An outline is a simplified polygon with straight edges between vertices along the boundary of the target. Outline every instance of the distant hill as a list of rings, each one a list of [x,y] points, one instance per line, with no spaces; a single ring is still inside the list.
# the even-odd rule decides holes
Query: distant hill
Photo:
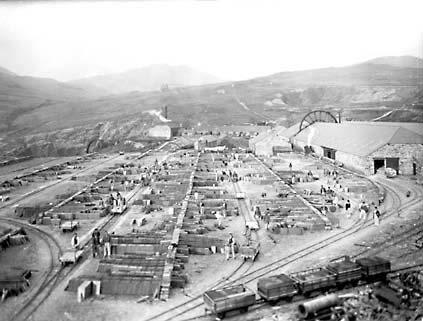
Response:
[[[57,103],[62,103],[70,101],[78,101],[86,99],[91,99],[100,95],[101,91],[90,88],[85,88],[60,82],[52,79],[26,76],[20,76],[4,68],[0,67],[0,132],[9,129],[14,119],[19,116],[42,106]]]
[[[173,66],[162,64],[158,64],[136,69],[120,73],[102,75],[81,79],[70,81],[69,84],[81,86],[93,86],[104,89],[110,93],[116,94],[134,91],[155,91],[160,89],[162,85],[167,84],[170,88],[192,86],[221,82],[222,80],[207,73],[197,71],[187,66]]]
[[[3,68],[0,68],[0,95],[27,97],[38,97],[42,98],[64,100],[78,98],[92,98],[98,94],[83,87],[64,83],[48,78],[41,78],[26,76],[19,76]]]
[[[92,129],[99,126],[104,129],[111,142],[126,139],[129,132],[135,137],[141,137],[143,130],[162,122],[159,116],[164,105],[168,106],[168,119],[187,127],[215,126],[264,122],[276,122],[287,127],[301,120],[307,112],[317,109],[329,110],[336,114],[341,112],[343,117],[356,120],[368,120],[375,119],[423,122],[423,74],[421,68],[393,66],[395,59],[390,59],[392,64],[378,63],[378,61],[387,61],[385,57],[370,62],[343,67],[278,73],[263,77],[235,82],[216,83],[190,87],[172,87],[164,92],[159,90],[147,92],[136,91],[94,98],[74,99],[65,92],[62,96],[70,98],[59,101],[57,96],[46,96],[40,100],[39,96],[26,98],[26,109],[21,109],[5,118],[0,117],[0,129],[3,124],[4,132],[13,133],[6,137],[23,137],[9,146],[18,146],[22,140],[30,145],[36,142],[48,142],[52,151],[60,136],[62,142],[61,149],[64,153],[71,146],[84,143],[92,134]],[[5,104],[5,99],[11,99],[0,85],[1,104]],[[76,85],[58,83],[50,80],[58,90],[62,84],[66,90]],[[45,80],[32,79],[39,87]],[[158,82],[158,89],[163,84]],[[23,88],[28,92],[28,85]]]
[[[381,57],[377,58],[367,61],[367,63],[378,64],[390,65],[390,66],[406,68],[423,68],[423,59],[417,57],[411,56],[387,56],[385,57]]]

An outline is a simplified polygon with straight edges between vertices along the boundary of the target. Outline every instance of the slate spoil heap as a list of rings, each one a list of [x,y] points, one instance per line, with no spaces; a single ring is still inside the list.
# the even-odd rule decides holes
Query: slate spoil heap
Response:
[[[328,320],[351,321],[365,321],[369,320],[386,321],[401,321],[405,320],[414,321],[419,321],[423,320],[423,271],[413,271],[400,274],[395,278],[385,282],[380,282],[362,289],[356,294],[347,295],[343,295],[344,299],[341,304],[325,309],[320,310],[308,318],[308,320]]]

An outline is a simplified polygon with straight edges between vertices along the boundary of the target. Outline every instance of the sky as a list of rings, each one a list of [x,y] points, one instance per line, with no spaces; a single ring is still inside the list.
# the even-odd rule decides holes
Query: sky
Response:
[[[226,80],[246,79],[278,72],[354,64],[380,56],[412,55],[423,57],[423,1],[356,0],[352,1],[333,0],[251,1],[247,0],[199,1],[168,0],[131,2],[121,1],[77,2],[73,1],[13,2],[0,3],[0,65],[18,74],[52,78],[63,81],[96,75],[119,72],[154,64],[187,65]]]

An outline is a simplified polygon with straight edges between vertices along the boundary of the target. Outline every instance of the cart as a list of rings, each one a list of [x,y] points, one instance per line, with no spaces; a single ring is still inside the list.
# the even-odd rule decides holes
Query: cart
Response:
[[[84,250],[76,250],[70,249],[63,253],[63,254],[59,259],[60,262],[63,266],[70,263],[73,264],[74,264],[82,257],[83,251]]]
[[[245,260],[250,259],[253,261],[254,261],[259,252],[260,248],[260,243],[258,242],[251,241],[249,245],[241,245],[240,250],[241,258],[243,258],[245,262]]]
[[[68,221],[64,223],[60,225],[60,227],[64,233],[67,232],[72,232],[78,228],[79,226],[79,222],[77,221]]]
[[[236,285],[234,286],[228,287],[216,290],[207,291],[203,295],[203,299],[206,306],[206,310],[209,310],[220,318],[224,318],[227,312],[237,310],[241,312],[247,312],[249,307],[256,303],[255,293],[242,285]]]
[[[119,205],[121,206],[116,206],[112,208],[111,213],[114,215],[119,215],[123,213],[127,208],[127,205]]]

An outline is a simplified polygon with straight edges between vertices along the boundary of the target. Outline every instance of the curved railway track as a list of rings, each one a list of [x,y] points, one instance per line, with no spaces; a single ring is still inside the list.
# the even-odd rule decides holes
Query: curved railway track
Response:
[[[390,194],[393,198],[393,208],[386,214],[381,217],[382,220],[388,217],[397,215],[398,216],[406,209],[411,209],[413,208],[423,201],[423,189],[417,186],[412,186],[411,189],[406,189],[411,191],[410,199],[407,198],[403,204],[401,196],[405,195],[406,191],[398,191],[403,187],[396,183],[396,188],[389,186],[385,180],[382,184],[385,189],[390,191]],[[392,247],[405,242],[412,237],[421,234],[423,231],[423,223],[419,223],[412,227],[393,236],[390,240],[376,245],[370,248],[367,248],[352,256],[354,258],[370,252],[373,254],[378,254]],[[370,220],[367,225],[369,226],[373,225],[372,221]]]
[[[26,318],[22,319],[21,317],[26,310],[31,310],[31,307],[44,300],[42,294],[56,276],[61,270],[56,263],[57,258],[63,253],[60,245],[55,238],[48,233],[38,228],[11,218],[0,218],[0,221],[6,222],[6,223],[25,228],[30,233],[34,235],[45,243],[48,249],[48,267],[45,273],[45,276],[38,287],[31,292],[29,297],[20,305],[19,309],[15,311],[9,320],[11,321],[20,320],[25,320]]]
[[[58,259],[62,254],[62,249],[59,243],[53,236],[39,228],[16,219],[0,217],[0,220],[16,226],[23,227],[44,241],[48,247],[49,259],[49,265],[44,277],[37,289],[33,291],[30,295],[10,317],[9,321],[20,321],[27,320],[46,300],[61,282],[67,278],[71,273],[77,269],[80,265],[74,264],[75,265],[62,266],[58,263]],[[98,227],[100,231],[107,230],[116,223],[116,221],[121,217],[118,215],[112,215],[100,226]],[[92,240],[89,238],[81,245],[81,249],[84,251],[79,263],[85,261],[88,257],[89,246]],[[138,193],[134,193],[127,199],[128,203]],[[140,158],[145,156],[152,150],[149,150],[142,154]],[[101,164],[85,169],[84,171],[94,168]],[[41,190],[36,191],[41,193]]]
[[[286,256],[254,270],[230,281],[225,284],[225,286],[238,283],[248,284],[262,277],[278,270],[288,265],[317,251],[325,248],[353,234],[362,229],[367,229],[373,226],[373,222],[368,220],[364,221],[357,220],[347,229],[337,233],[326,238],[309,246],[294,252]],[[196,309],[203,305],[202,298],[202,293],[192,298],[187,302],[180,304],[154,316],[149,317],[144,321],[154,321],[152,320],[168,321],[173,320],[177,317],[183,315]],[[389,198],[384,200],[387,202],[391,200],[393,209],[388,210],[383,217],[385,219],[412,207],[421,201],[420,197],[413,198],[403,203],[399,193],[384,182],[376,182],[370,181],[376,185],[386,193],[386,190],[390,191]],[[417,186],[414,190],[415,196],[420,196],[422,192]],[[217,285],[207,290],[215,289],[222,286]]]

